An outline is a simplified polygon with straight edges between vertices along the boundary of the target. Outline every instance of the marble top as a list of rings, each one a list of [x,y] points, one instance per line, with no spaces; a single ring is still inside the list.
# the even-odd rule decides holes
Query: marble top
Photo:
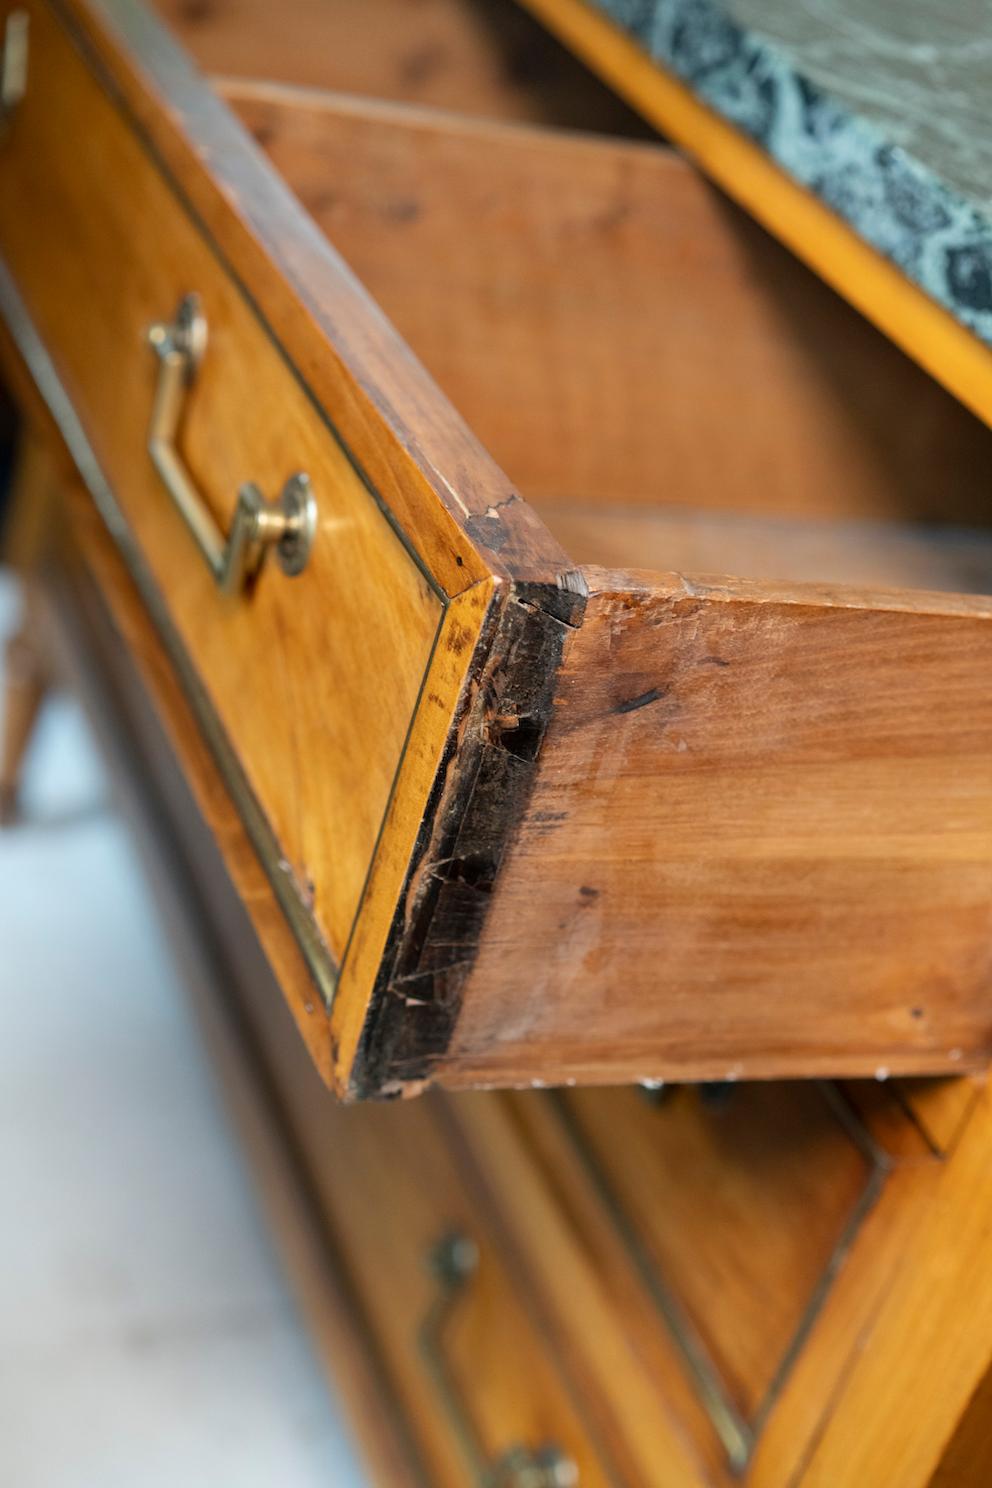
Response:
[[[688,84],[699,97],[761,145],[777,163],[842,216],[869,242],[984,341],[992,346],[992,0],[593,0],[651,54]]]

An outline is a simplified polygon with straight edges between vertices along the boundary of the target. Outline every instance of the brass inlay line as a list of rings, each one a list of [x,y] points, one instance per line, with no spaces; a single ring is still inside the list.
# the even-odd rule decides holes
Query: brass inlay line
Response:
[[[881,1192],[888,1167],[887,1160],[857,1117],[841,1100],[831,1082],[815,1082],[847,1135],[870,1167],[867,1179],[761,1402],[750,1421],[737,1407],[703,1342],[617,1196],[601,1160],[592,1151],[562,1092],[549,1092],[560,1121],[637,1271],[682,1357],[734,1473],[741,1473],[747,1468],[763,1426],[825,1300],[831,1284],[857,1232]]]
[[[490,1460],[445,1357],[443,1334],[451,1311],[478,1269],[480,1256],[476,1242],[467,1234],[451,1231],[443,1235],[430,1249],[426,1262],[438,1288],[421,1322],[418,1338],[421,1355],[457,1439],[464,1459],[470,1464],[476,1488],[577,1488],[579,1481],[576,1466],[557,1446],[547,1443],[532,1449],[518,1442]]]

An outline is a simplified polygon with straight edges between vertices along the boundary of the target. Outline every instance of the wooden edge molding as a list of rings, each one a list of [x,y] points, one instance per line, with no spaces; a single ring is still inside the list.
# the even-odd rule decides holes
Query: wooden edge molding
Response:
[[[273,340],[328,414],[341,440],[441,588],[450,596],[489,576],[551,582],[568,566],[565,554],[465,424],[242,126],[146,7],[119,0],[48,0],[147,146],[252,303]]]
[[[518,0],[609,85],[690,157],[716,183],[987,424],[992,425],[992,360],[988,348],[805,188],[796,183],[757,146],[707,106],[613,22],[583,0]]]

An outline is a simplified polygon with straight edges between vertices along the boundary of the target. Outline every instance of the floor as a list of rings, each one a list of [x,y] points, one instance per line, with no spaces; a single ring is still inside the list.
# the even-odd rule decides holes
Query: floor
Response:
[[[81,718],[69,699],[48,706],[27,770],[25,823],[0,834],[0,1483],[33,1488],[357,1488],[364,1480],[299,1323],[217,1096],[127,835],[108,805],[108,790]],[[12,581],[0,575],[0,638],[17,616]]]

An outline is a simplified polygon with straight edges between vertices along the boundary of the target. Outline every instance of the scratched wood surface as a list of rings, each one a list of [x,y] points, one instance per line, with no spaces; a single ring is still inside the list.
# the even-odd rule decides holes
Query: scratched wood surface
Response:
[[[956,1069],[987,1060],[992,1023],[987,995],[992,857],[992,785],[987,744],[992,721],[982,689],[980,660],[992,644],[987,600],[863,593],[674,579],[669,583],[588,573],[592,593],[581,628],[570,638],[533,791],[492,900],[452,1045],[451,1078],[461,1081],[542,1078],[545,1061],[580,1080],[652,1076],[745,1077],[795,1069],[836,1074]]]

